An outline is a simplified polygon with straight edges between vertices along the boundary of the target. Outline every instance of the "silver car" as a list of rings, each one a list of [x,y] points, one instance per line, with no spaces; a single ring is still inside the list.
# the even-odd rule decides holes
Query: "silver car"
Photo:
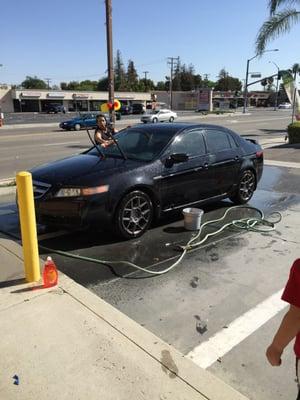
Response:
[[[293,106],[289,103],[287,102],[283,103],[282,103],[278,105],[278,108],[281,109],[291,109],[292,107]]]
[[[159,110],[156,110],[149,114],[145,114],[141,117],[141,121],[144,123],[153,122],[151,123],[170,121],[168,122],[172,122],[177,118],[177,114],[174,112],[168,109],[163,109]]]

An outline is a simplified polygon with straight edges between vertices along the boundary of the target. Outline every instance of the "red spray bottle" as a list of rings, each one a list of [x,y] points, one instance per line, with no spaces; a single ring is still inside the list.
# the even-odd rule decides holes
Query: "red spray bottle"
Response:
[[[44,267],[43,274],[43,286],[46,288],[51,287],[57,285],[58,277],[58,272],[55,264],[50,256],[48,256]]]

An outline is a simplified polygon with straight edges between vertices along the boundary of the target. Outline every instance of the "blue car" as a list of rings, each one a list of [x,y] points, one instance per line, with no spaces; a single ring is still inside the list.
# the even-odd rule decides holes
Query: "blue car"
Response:
[[[70,130],[75,129],[73,130],[79,131],[80,129],[89,128],[96,128],[96,118],[99,113],[98,112],[94,113],[84,113],[72,119],[66,121],[60,122],[59,127],[66,130]],[[116,113],[116,120],[120,120],[122,116],[118,113]],[[106,118],[109,116],[105,114]]]

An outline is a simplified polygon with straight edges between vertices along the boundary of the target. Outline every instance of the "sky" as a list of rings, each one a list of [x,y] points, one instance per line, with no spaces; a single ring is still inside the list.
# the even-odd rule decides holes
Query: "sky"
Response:
[[[225,68],[229,75],[241,79],[245,78],[247,60],[255,55],[255,38],[260,27],[268,15],[267,5],[270,0],[184,0],[112,0],[113,10],[113,45],[114,53],[119,49],[126,67],[129,59],[133,60],[140,77],[144,78],[144,71],[148,71],[147,77],[157,82],[164,79],[170,72],[167,62],[167,57],[180,57],[181,62],[187,65],[193,64],[196,73],[203,75],[208,73],[208,79],[215,81],[221,69]],[[50,85],[77,80],[97,80],[105,76],[107,68],[105,17],[105,0],[53,0],[49,2],[38,0],[1,0],[0,47],[0,83],[19,84],[27,77],[35,75],[41,79],[51,78]],[[276,52],[267,52],[260,58],[256,58],[250,62],[250,72],[261,72],[264,77],[278,72],[274,63],[281,69],[288,69],[296,62],[300,63],[300,24],[295,24],[291,31],[270,42],[266,49],[280,49]]]

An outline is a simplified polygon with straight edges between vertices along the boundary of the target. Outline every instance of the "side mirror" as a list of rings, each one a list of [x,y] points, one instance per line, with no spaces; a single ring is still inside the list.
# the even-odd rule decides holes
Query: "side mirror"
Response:
[[[172,166],[174,164],[185,162],[188,160],[188,155],[184,153],[173,153],[175,154],[171,154],[166,160],[166,166]]]

